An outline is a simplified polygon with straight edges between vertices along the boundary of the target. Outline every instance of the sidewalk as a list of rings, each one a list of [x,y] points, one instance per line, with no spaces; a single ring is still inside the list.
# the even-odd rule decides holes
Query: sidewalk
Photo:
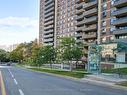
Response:
[[[104,84],[111,85],[115,85],[115,84],[120,82],[127,81],[127,79],[125,78],[120,78],[119,75],[115,74],[110,74],[102,73],[104,74],[99,74],[87,75],[87,77],[82,79],[82,81],[86,81],[96,83]]]

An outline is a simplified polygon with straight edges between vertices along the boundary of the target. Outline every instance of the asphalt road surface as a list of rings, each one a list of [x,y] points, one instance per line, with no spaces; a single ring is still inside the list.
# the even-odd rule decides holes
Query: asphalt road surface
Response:
[[[112,87],[100,85],[90,84],[92,83],[84,82],[85,83],[80,82],[70,79],[63,78],[50,75],[36,72],[27,70],[25,69],[20,69],[22,68],[7,66],[9,67],[3,66],[0,67],[1,74],[3,78],[4,86],[5,87],[5,93],[1,94],[0,95],[127,95],[127,90],[123,90],[114,88]],[[3,90],[2,88],[0,91]],[[3,87],[2,85],[1,88]]]

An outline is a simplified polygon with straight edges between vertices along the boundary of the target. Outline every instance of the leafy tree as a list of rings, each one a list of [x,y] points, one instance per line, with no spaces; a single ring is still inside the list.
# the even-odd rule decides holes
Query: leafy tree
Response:
[[[39,65],[46,64],[50,64],[51,69],[52,68],[52,64],[55,60],[56,53],[54,47],[50,46],[45,46],[41,48],[40,49],[38,53],[38,63]]]
[[[24,49],[25,45],[23,43],[19,45],[18,46],[15,50],[14,49],[11,53],[10,51],[10,60],[19,62],[20,64],[22,62],[24,58],[22,57],[24,57],[23,53],[25,48]]]
[[[6,52],[7,51],[0,49],[0,61],[2,61],[2,62],[6,60]]]
[[[61,54],[61,59],[62,57],[64,61],[68,61],[68,62],[70,65],[70,69],[72,72],[72,61],[75,61],[76,59],[76,64],[80,58],[81,60],[82,54],[82,52],[81,45],[77,44],[75,39],[72,37],[63,37],[65,38],[61,38],[60,46]]]

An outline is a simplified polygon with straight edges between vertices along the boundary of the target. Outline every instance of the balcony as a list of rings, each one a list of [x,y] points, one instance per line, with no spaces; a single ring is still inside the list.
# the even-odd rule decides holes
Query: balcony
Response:
[[[127,17],[125,17],[123,18],[118,19],[112,23],[114,24],[112,25],[118,26],[122,26],[127,25]]]
[[[47,10],[55,5],[54,1],[53,3],[49,4],[50,5],[45,6],[45,10]]]
[[[52,20],[49,21],[44,23],[44,26],[50,25],[54,23],[54,21]]]
[[[84,27],[83,26],[81,27],[77,27],[76,31],[82,31]]]
[[[86,18],[84,22],[86,24],[93,24],[97,22],[97,16],[93,16],[95,17]]]
[[[84,14],[80,14],[82,15],[78,15],[76,16],[76,20],[79,20],[84,19]]]
[[[84,20],[80,21],[77,21],[76,25],[79,26],[85,25],[84,24]]]
[[[83,1],[82,3],[76,4],[76,9],[81,9],[83,7],[84,3]]]
[[[84,27],[83,31],[86,32],[93,31],[97,30],[97,25],[91,25],[88,27]]]
[[[80,3],[82,1],[80,0],[76,0],[76,3]]]
[[[53,37],[53,34],[47,34],[49,35],[44,35],[44,38],[49,38]]]
[[[127,14],[127,7],[119,9],[112,13],[112,15],[117,17],[126,16]]]
[[[53,2],[53,0],[47,0],[49,1],[45,2],[45,6],[46,6]]]
[[[114,7],[120,7],[127,6],[127,0],[118,0],[114,3]]]
[[[45,18],[47,18],[54,15],[54,12],[53,11],[45,15]]]
[[[84,9],[88,10],[89,9],[97,6],[97,0],[90,2],[84,4]]]
[[[49,21],[54,19],[54,16],[50,16],[50,17],[44,19],[45,22]]]
[[[89,46],[95,44],[94,40],[93,42],[83,41],[85,42],[83,42],[85,46]]]
[[[44,34],[54,33],[52,32],[54,32],[52,28],[51,30],[45,31],[44,30]]]
[[[76,43],[82,43],[84,41],[82,39],[78,39],[77,38]]]
[[[48,45],[53,46],[53,42],[49,42],[51,43],[45,43],[44,46],[50,46]]]
[[[45,27],[44,26],[44,30],[50,29],[54,29],[53,28],[54,25],[50,25]]]
[[[51,7],[51,8],[45,11],[44,13],[46,14],[50,12],[55,10],[54,7]]]
[[[82,37],[82,33],[78,33],[74,35],[77,37]]]
[[[92,16],[97,15],[97,8],[92,8],[94,9],[91,9],[87,11],[85,11],[84,16],[86,17],[88,17]]]
[[[76,10],[76,14],[80,14],[85,11],[83,10],[85,9],[78,9],[80,10]]]
[[[127,29],[117,29],[113,31],[113,34],[116,35],[127,34]]]
[[[91,33],[93,34],[84,34],[83,38],[86,39],[96,38],[97,37],[96,33]]]
[[[53,42],[53,38],[47,38],[49,39],[44,39],[44,42]]]

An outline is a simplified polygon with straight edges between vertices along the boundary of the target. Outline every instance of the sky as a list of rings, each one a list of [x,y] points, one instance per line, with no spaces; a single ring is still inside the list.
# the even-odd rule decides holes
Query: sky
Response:
[[[19,43],[24,42],[28,42],[34,40],[36,38],[38,38],[39,31],[38,27],[39,13],[39,0],[0,0],[0,45],[10,45]]]

